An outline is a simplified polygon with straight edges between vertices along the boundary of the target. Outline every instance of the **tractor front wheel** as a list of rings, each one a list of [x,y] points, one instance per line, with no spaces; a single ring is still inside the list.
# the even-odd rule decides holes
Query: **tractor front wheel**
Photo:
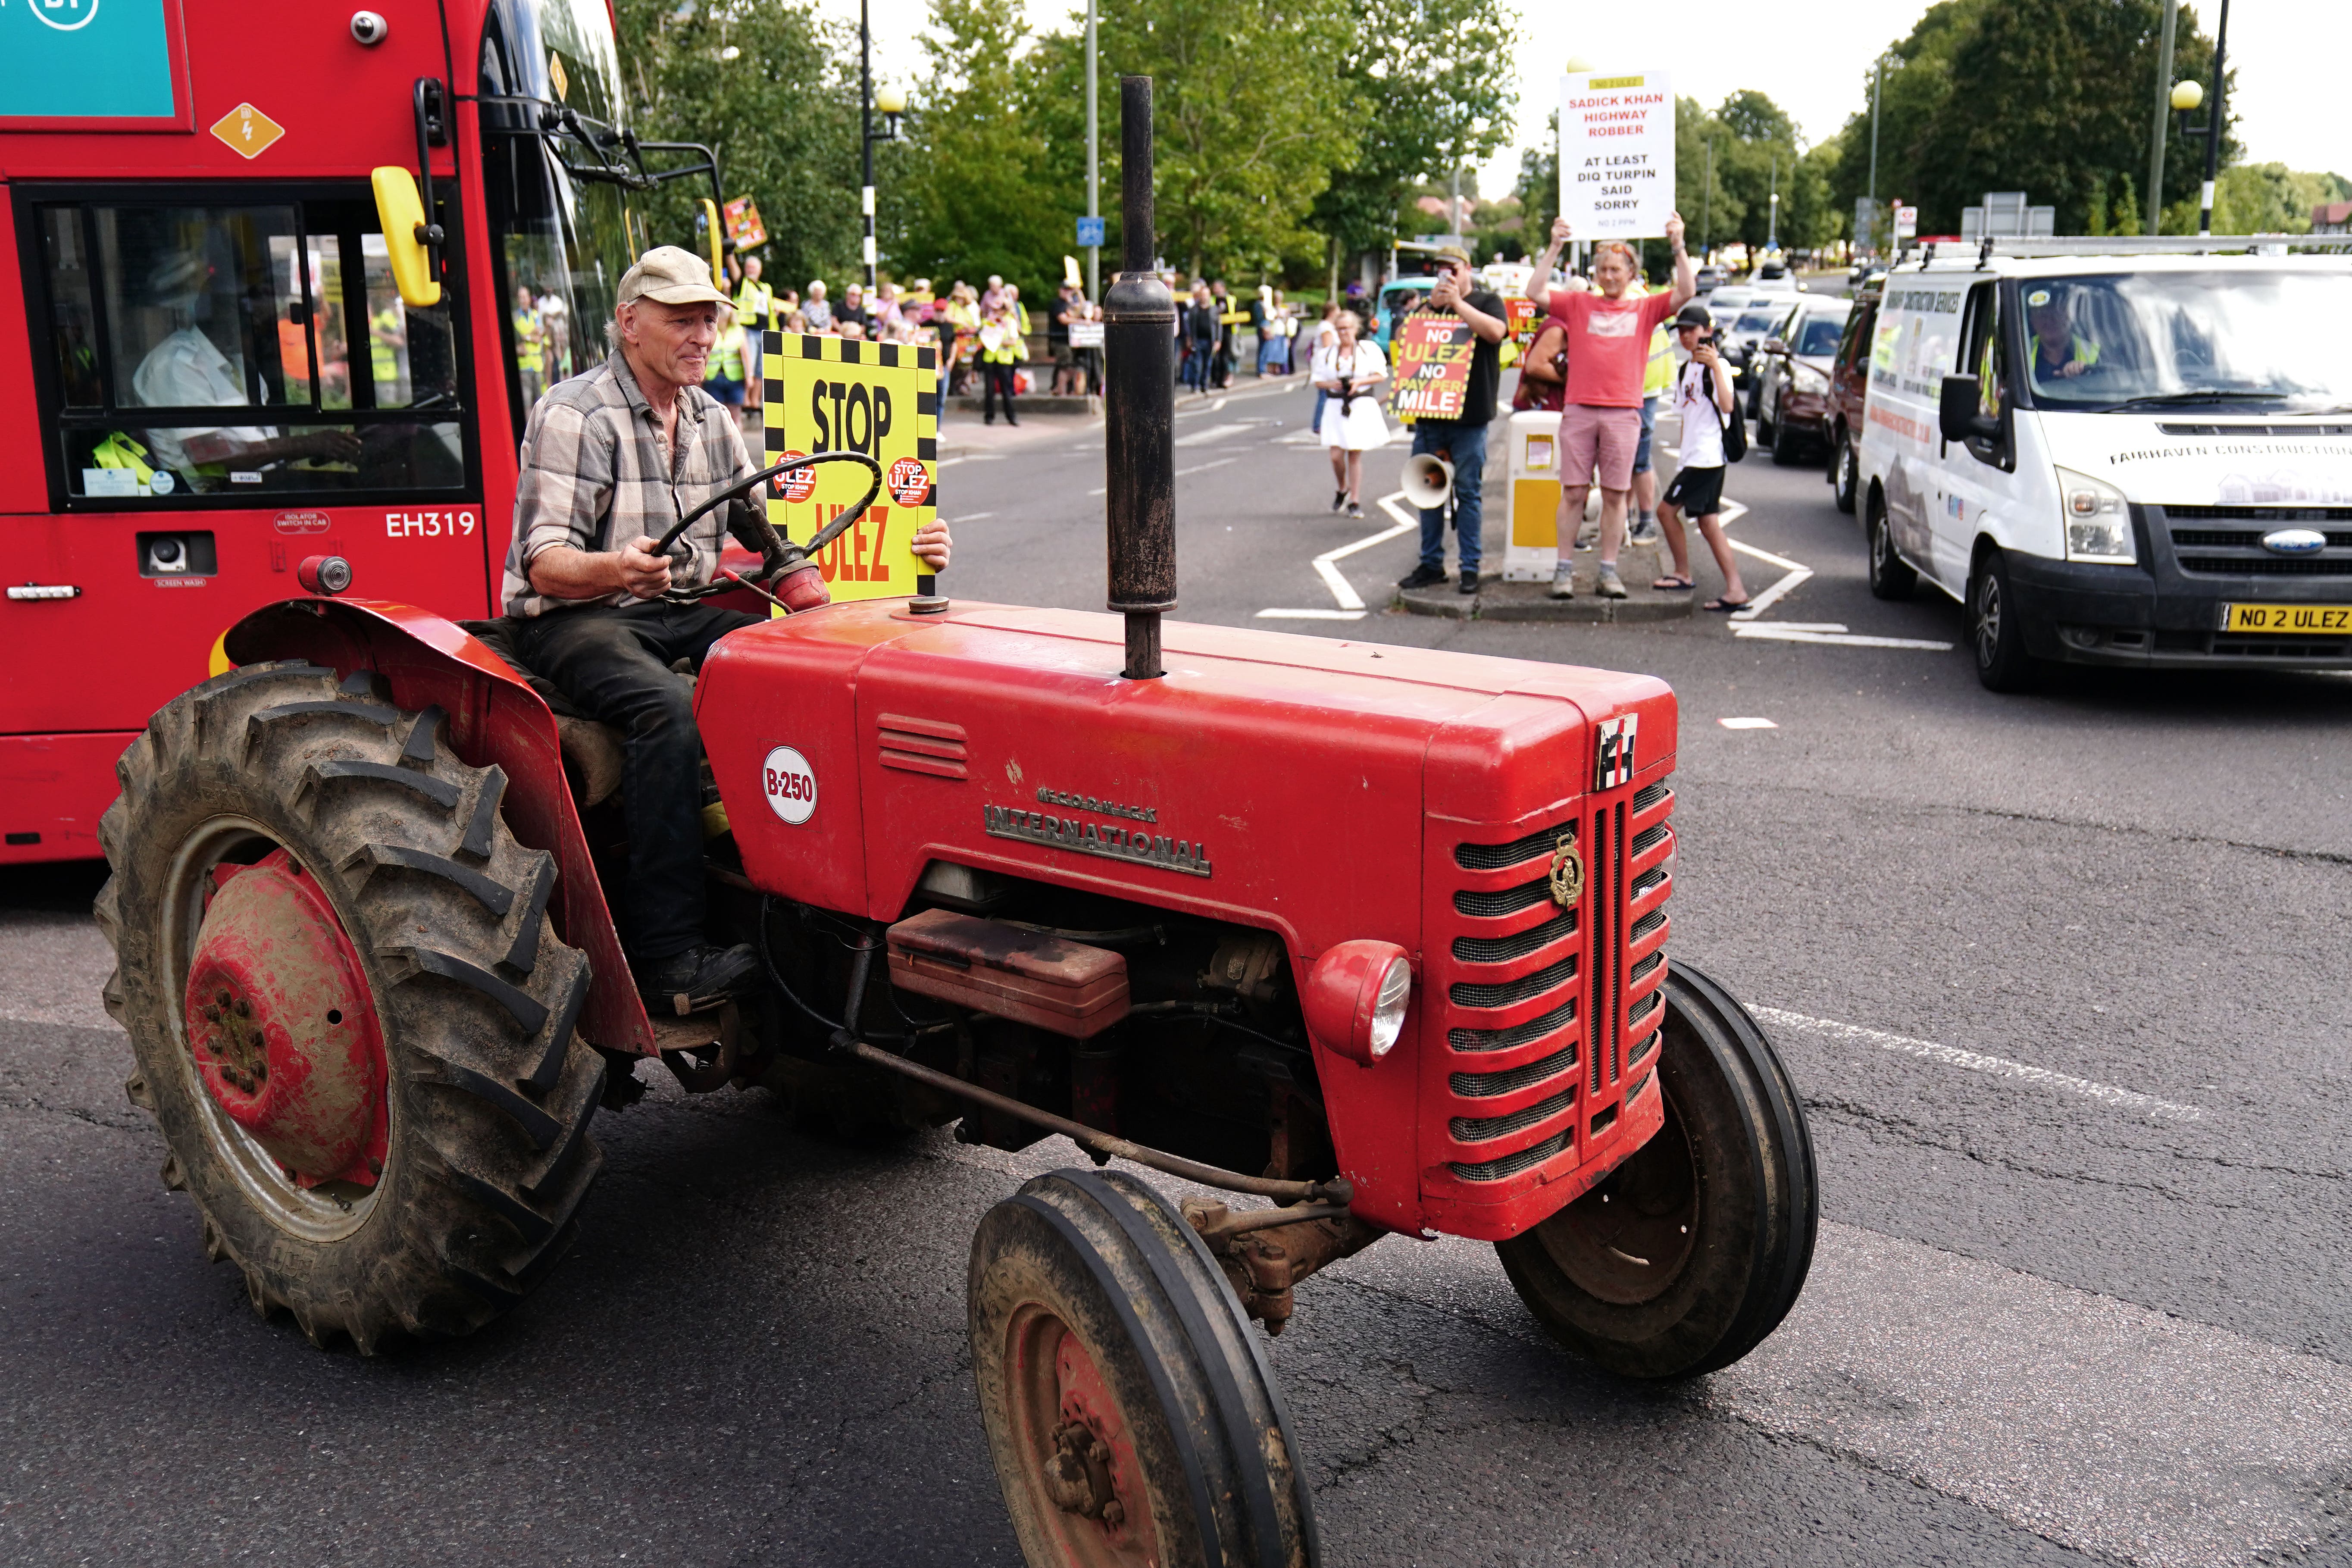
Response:
[[[1151,1187],[1121,1173],[1063,1170],[1034,1179],[987,1214],[973,1242],[968,1299],[975,1376],[987,1436],[1014,1530],[1032,1568],[1105,1568],[1120,1563],[1180,1568],[1308,1568],[1319,1561],[1302,1460],[1255,1331],[1198,1236]]]
[[[1664,985],[1667,1011],[1658,1072],[1664,1121],[1648,1143],[1580,1197],[1529,1231],[1496,1246],[1506,1272],[1528,1308],[1556,1340],[1613,1373],[1645,1379],[1685,1377],[1718,1370],[1747,1354],[1779,1324],[1798,1297],[1809,1268],[1819,1215],[1812,1146],[1801,1101],[1763,1030],[1719,984],[1676,962]]]
[[[590,980],[583,955],[554,939],[544,912],[556,879],[551,857],[517,845],[499,816],[504,774],[467,765],[448,750],[438,709],[407,713],[379,699],[364,674],[339,683],[331,669],[284,664],[248,667],[208,681],[164,706],[117,764],[122,792],[100,829],[112,873],[96,909],[118,961],[105,1000],[130,1034],[137,1066],[125,1089],[157,1119],[169,1150],[163,1179],[196,1200],[208,1256],[237,1265],[257,1312],[286,1309],[315,1343],[345,1333],[366,1353],[394,1331],[433,1338],[469,1331],[515,1302],[571,1242],[574,1211],[601,1162],[586,1129],[603,1085],[602,1059],[573,1030]]]

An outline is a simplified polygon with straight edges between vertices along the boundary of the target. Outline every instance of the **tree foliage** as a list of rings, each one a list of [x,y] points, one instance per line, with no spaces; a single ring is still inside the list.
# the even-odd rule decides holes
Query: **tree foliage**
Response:
[[[929,81],[908,116],[909,155],[881,216],[896,273],[931,276],[942,289],[949,276],[1011,278],[1034,299],[1044,282],[1059,276],[1058,257],[1067,249],[1083,201],[1082,180],[1055,178],[1051,151],[1034,122],[1041,72],[1034,55],[1018,56],[1024,34],[1019,0],[934,0],[930,27],[925,37]]]
[[[856,81],[839,63],[856,61],[855,38],[823,26],[802,0],[719,0],[687,8],[674,0],[616,0],[623,68],[637,134],[645,140],[698,142],[716,147],[727,195],[755,195],[770,237],[765,251],[771,282],[842,275],[858,265],[861,227],[857,186]],[[656,241],[698,246],[695,220],[707,188],[699,181],[678,181],[634,200],[647,215],[646,233]]]
[[[1105,82],[1121,74],[1148,74],[1155,79],[1157,216],[1161,249],[1186,270],[1256,272],[1276,267],[1283,255],[1313,246],[1303,221],[1336,168],[1353,163],[1367,113],[1346,80],[1325,64],[1332,38],[1346,36],[1355,18],[1338,0],[1133,0],[1097,14]]]
[[[1338,37],[1336,76],[1352,99],[1361,129],[1351,162],[1336,169],[1310,211],[1313,226],[1347,250],[1383,247],[1397,232],[1401,206],[1412,185],[1490,156],[1507,138],[1516,93],[1509,74],[1495,68],[1512,46],[1509,19],[1492,0],[1366,0],[1350,10]]]
[[[2161,20],[2161,0],[1941,0],[1888,52],[1880,119],[1877,193],[1883,202],[1898,197],[1919,205],[1922,233],[1958,233],[1962,207],[1977,205],[1988,190],[2024,190],[2033,204],[2054,205],[2059,233],[2091,233],[2095,219],[2112,232],[2122,177],[2145,180]],[[1868,190],[1871,125],[1868,76],[1864,76],[1862,109],[1846,123],[1832,183],[1833,203],[1844,213]],[[2210,81],[2213,50],[2191,7],[2182,5],[2178,21],[2173,79]],[[2168,205],[2195,193],[2203,174],[2203,144],[2182,141],[2175,131],[2168,147],[2164,198]],[[2235,138],[2224,133],[2223,162],[2237,156]]]

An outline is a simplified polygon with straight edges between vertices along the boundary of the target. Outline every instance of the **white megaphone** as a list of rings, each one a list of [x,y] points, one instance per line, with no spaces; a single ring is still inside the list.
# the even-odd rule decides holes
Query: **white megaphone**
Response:
[[[1433,454],[1418,454],[1409,458],[1401,476],[1401,485],[1408,503],[1422,509],[1437,509],[1446,504],[1453,488],[1454,469],[1450,461]]]

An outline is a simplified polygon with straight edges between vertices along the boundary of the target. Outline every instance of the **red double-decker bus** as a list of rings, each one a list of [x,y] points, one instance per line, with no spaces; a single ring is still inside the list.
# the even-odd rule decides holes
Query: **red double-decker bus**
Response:
[[[257,605],[294,594],[306,559],[347,560],[354,591],[464,616],[495,615],[525,412],[542,388],[601,359],[618,279],[645,243],[644,195],[667,178],[717,182],[708,149],[636,142],[627,126],[608,0],[378,0],[362,11],[300,0],[22,0],[0,8],[0,176],[15,244],[0,248],[0,863],[97,857],[97,821],[116,793],[113,762],[160,704],[205,676],[224,629]]]

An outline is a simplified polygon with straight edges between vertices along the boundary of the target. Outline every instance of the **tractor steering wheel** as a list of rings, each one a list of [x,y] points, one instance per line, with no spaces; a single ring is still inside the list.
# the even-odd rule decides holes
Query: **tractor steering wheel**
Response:
[[[885,472],[876,458],[856,451],[826,451],[785,459],[730,484],[688,513],[662,536],[652,554],[663,554],[692,525],[720,506],[729,504],[780,475],[830,462],[856,462],[870,470],[870,482],[863,497],[820,530],[802,550],[810,558],[856,522],[880,495]],[[688,603],[735,589],[736,584],[723,577],[698,587],[671,589],[660,595],[666,603]],[[770,560],[785,552],[787,542],[768,520],[763,508],[753,506],[753,520],[767,544],[763,554]],[[764,573],[752,581],[766,581]]]

